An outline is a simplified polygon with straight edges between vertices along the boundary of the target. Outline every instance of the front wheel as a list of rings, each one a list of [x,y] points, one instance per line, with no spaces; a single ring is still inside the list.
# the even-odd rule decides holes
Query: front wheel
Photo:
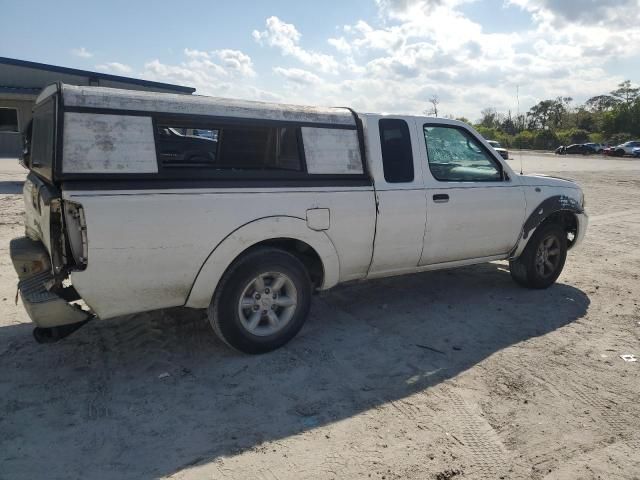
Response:
[[[567,240],[566,233],[560,224],[554,223],[549,223],[538,228],[533,235],[521,256],[517,259],[510,262],[510,271],[513,279],[519,284],[529,288],[542,289],[551,286],[557,279],[561,273],[565,263],[567,251]]]
[[[278,348],[293,338],[304,324],[310,307],[311,291],[311,281],[305,267],[297,257],[285,251],[272,248],[259,248],[246,254],[236,261],[224,275],[217,289],[208,311],[209,320],[218,336],[230,346],[242,352],[252,354],[264,353]]]

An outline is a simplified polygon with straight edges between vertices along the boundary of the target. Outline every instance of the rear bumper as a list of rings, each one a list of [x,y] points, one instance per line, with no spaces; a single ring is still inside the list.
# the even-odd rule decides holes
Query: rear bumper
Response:
[[[49,328],[74,324],[85,321],[91,317],[90,313],[83,310],[77,305],[71,304],[60,295],[56,288],[49,257],[42,243],[25,237],[14,238],[10,243],[10,255],[19,278],[18,287],[23,304],[30,318],[38,327]]]

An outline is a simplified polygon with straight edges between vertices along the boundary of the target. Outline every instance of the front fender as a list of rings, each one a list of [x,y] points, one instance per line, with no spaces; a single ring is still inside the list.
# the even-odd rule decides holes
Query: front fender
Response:
[[[206,308],[210,303],[213,294],[224,273],[234,260],[243,252],[252,246],[267,240],[284,238],[298,240],[304,242],[314,249],[321,259],[324,272],[324,278],[321,289],[327,289],[337,284],[339,279],[339,260],[335,247],[325,232],[312,230],[308,228],[306,221],[300,218],[287,216],[277,216],[255,220],[238,228],[224,239],[212,250],[199,270],[187,299],[185,306],[195,308]]]
[[[564,211],[574,213],[578,219],[578,235],[576,244],[584,237],[587,221],[587,217],[582,206],[575,198],[565,195],[556,195],[546,199],[536,207],[524,223],[521,235],[518,243],[510,255],[512,259],[519,257],[523,251],[536,228],[542,224],[548,217],[557,212]]]

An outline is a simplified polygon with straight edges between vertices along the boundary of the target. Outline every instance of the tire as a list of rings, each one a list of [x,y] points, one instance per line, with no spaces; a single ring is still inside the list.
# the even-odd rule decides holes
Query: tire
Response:
[[[218,337],[231,347],[244,353],[253,354],[265,353],[276,349],[287,343],[299,332],[307,318],[310,306],[312,286],[308,271],[299,259],[286,251],[273,248],[257,248],[245,254],[233,263],[221,280],[208,309],[208,318]]]
[[[622,157],[625,155],[625,151],[622,149],[620,149],[615,151],[615,156]]]
[[[563,227],[557,223],[548,223],[538,227],[521,255],[518,259],[510,261],[510,273],[515,282],[527,288],[542,289],[547,288],[555,282],[561,273],[566,260],[567,248],[567,237]]]

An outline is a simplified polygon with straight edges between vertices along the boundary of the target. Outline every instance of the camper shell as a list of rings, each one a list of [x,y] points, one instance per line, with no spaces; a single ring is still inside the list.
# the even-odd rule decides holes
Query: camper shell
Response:
[[[38,117],[34,122],[34,141],[41,141],[47,152],[37,152],[42,156],[31,169],[40,176],[52,182],[93,179],[104,180],[138,179],[146,180],[190,178],[247,179],[313,180],[317,183],[334,180],[331,175],[338,173],[340,181],[350,180],[362,183],[367,180],[362,163],[361,151],[362,141],[358,118],[349,108],[326,108],[276,104],[219,98],[81,86],[55,84],[44,89],[37,99],[35,110]],[[308,158],[302,156],[304,171],[273,172],[235,169],[225,172],[215,168],[172,168],[156,156],[158,125],[178,125],[184,128],[204,125],[211,128],[252,127],[291,127],[297,129],[296,134],[304,136]],[[347,152],[351,161],[345,164],[326,164],[331,151]],[[37,126],[43,122],[41,132],[55,137],[41,138]]]

